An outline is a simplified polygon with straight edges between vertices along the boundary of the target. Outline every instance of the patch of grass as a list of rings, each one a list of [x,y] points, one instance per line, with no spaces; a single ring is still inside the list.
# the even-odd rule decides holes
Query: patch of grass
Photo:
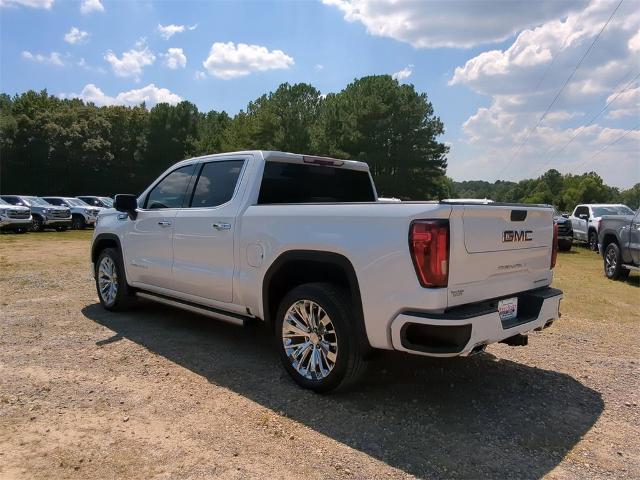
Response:
[[[61,232],[47,230],[43,232],[30,232],[22,234],[7,233],[0,235],[0,244],[9,243],[18,244],[26,242],[39,241],[79,240],[90,240],[93,233],[93,229],[88,229],[84,230],[69,230]]]
[[[604,274],[602,257],[596,253],[581,247],[574,247],[571,252],[565,253],[559,252],[553,286],[561,289],[565,292],[561,310],[565,312],[571,312],[571,318],[586,319],[606,323],[612,321],[626,323],[638,323],[638,311],[640,311],[640,275],[633,271],[627,281],[617,281],[609,280]]]

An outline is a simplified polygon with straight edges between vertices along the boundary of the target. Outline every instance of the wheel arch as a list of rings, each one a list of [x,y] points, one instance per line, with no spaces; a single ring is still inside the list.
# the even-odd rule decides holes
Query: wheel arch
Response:
[[[283,253],[270,265],[263,279],[262,288],[262,300],[264,321],[272,328],[275,322],[276,312],[281,301],[291,289],[301,284],[322,281],[326,281],[337,284],[346,289],[351,301],[354,315],[355,325],[359,340],[366,349],[370,348],[366,332],[360,288],[355,270],[349,259],[343,255],[332,252],[309,250],[292,250]]]
[[[603,236],[602,245],[602,249],[601,247],[603,257],[605,256],[606,250],[609,244],[614,243],[619,247],[620,247],[617,236],[613,233],[611,232],[605,232]]]
[[[91,252],[91,259],[92,263],[95,263],[101,251],[107,248],[117,248],[122,254],[122,250],[120,240],[118,236],[114,234],[110,233],[101,233],[95,237],[92,243]]]

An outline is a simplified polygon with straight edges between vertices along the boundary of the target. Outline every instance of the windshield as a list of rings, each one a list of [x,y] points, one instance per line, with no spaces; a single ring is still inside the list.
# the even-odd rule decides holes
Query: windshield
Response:
[[[67,203],[72,206],[86,207],[89,206],[88,204],[83,201],[79,199],[70,198],[66,198],[65,201]]]
[[[105,206],[109,207],[113,207],[113,199],[112,199],[108,197],[99,197],[99,199]]]
[[[611,205],[613,206],[593,207],[593,211],[594,217],[600,217],[606,215],[633,215],[633,211],[628,207],[624,205]]]
[[[22,197],[22,199],[27,205],[47,207],[54,206],[49,203],[43,199],[38,197]]]
[[[0,198],[0,205],[11,205],[11,204],[7,202]]]

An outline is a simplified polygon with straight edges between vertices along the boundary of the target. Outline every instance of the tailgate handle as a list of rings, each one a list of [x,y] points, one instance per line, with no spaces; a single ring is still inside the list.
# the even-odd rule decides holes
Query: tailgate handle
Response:
[[[527,211],[525,210],[512,210],[511,213],[510,220],[514,222],[524,221],[525,220],[527,215]]]

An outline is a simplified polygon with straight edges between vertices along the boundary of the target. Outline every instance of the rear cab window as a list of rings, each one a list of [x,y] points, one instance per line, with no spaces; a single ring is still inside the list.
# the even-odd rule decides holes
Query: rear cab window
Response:
[[[265,167],[258,200],[258,204],[316,203],[376,202],[376,195],[368,171],[343,168],[339,167],[267,161]]]

